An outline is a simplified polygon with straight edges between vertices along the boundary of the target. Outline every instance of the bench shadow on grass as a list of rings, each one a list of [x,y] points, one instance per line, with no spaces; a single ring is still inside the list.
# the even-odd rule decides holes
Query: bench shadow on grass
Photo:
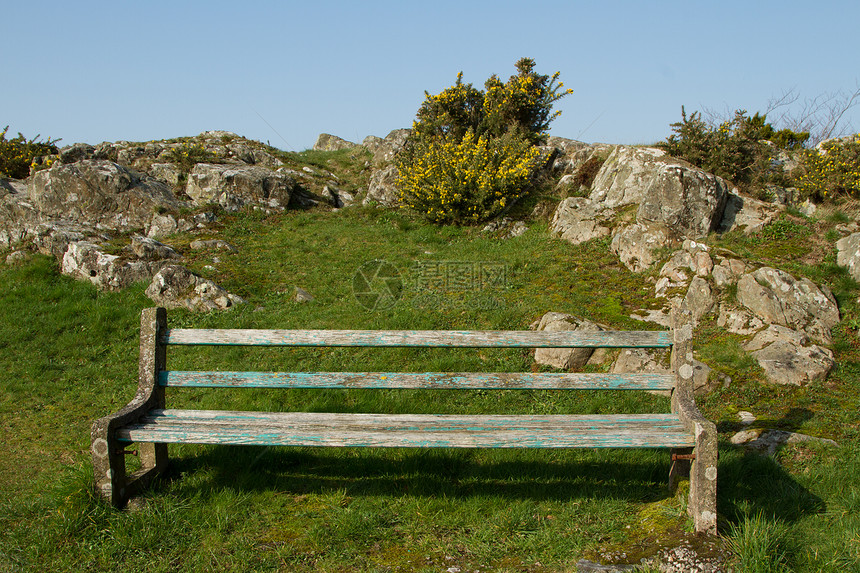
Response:
[[[549,501],[570,501],[580,499],[613,499],[641,503],[665,499],[670,496],[668,485],[669,453],[665,450],[568,450],[564,451],[482,450],[403,450],[211,446],[173,458],[167,480],[186,473],[204,472],[206,478],[184,489],[181,483],[173,483],[184,493],[205,497],[226,488],[242,492],[274,491],[296,495],[342,491],[351,497],[377,495],[463,498],[492,496],[518,500]],[[757,513],[789,523],[824,510],[824,501],[796,482],[772,457],[754,453],[726,444],[720,447],[718,509],[722,524],[735,523]]]

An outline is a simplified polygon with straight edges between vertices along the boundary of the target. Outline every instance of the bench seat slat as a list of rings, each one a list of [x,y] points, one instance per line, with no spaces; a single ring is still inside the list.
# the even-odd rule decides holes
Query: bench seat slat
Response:
[[[283,413],[189,410],[155,410],[140,422],[118,430],[117,437],[120,441],[249,445],[387,447],[479,447],[508,448],[691,447],[694,441],[675,414],[665,414],[567,416],[563,415],[531,416],[498,415],[484,416],[452,415],[407,415],[320,413]]]
[[[164,332],[160,341],[169,345],[244,345],[248,346],[401,347],[445,347],[563,348],[567,347],[590,348],[667,348],[672,346],[671,332],[665,331],[562,331],[558,332],[538,331],[435,331],[308,330],[199,329],[169,329]]]
[[[341,389],[351,388],[360,389],[554,389],[671,390],[675,384],[675,376],[670,374],[638,373],[613,374],[599,373],[456,373],[428,372],[420,373],[386,372],[248,372],[222,371],[164,371],[159,373],[159,385],[174,387],[199,387]]]

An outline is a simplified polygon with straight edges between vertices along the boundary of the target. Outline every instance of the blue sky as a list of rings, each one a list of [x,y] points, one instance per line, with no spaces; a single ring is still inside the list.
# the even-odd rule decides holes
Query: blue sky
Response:
[[[219,2],[31,2],[0,0],[0,78],[0,127],[10,123],[10,132],[62,138],[63,143],[162,139],[222,128],[294,152],[311,147],[319,133],[326,132],[354,141],[410,125],[426,91],[437,93],[454,82],[458,71],[479,88],[493,72],[504,79],[515,73],[514,62],[525,55],[536,60],[539,73],[561,72],[561,80],[575,92],[556,105],[563,112],[550,133],[589,142],[648,143],[666,138],[683,105],[689,110],[762,110],[770,99],[792,88],[804,98],[860,87],[859,1],[719,1],[483,2],[436,0],[429,2],[387,1]],[[860,130],[859,105],[847,117]]]

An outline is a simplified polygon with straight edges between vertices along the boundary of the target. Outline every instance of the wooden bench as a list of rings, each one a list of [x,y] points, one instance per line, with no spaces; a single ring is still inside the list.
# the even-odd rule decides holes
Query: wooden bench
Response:
[[[164,308],[143,310],[140,343],[139,382],[135,398],[117,413],[95,421],[92,428],[92,451],[97,491],[118,508],[168,465],[167,443],[255,445],[450,448],[667,448],[673,452],[669,479],[672,486],[689,475],[690,490],[688,507],[697,531],[716,533],[716,428],[697,411],[692,394],[692,328],[688,310],[679,310],[674,331],[539,332],[525,331],[401,331],[168,329]],[[236,372],[171,371],[166,368],[166,348],[173,345],[219,345],[317,347],[349,346],[358,347],[649,348],[671,348],[674,374],[531,373]],[[671,414],[551,415],[435,415],[225,411],[165,409],[166,387],[340,388],[565,389],[671,390]],[[129,476],[125,469],[126,445],[136,441],[142,469]]]

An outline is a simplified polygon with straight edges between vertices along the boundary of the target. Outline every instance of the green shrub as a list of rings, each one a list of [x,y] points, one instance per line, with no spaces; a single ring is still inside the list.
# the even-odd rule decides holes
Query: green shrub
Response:
[[[800,171],[796,179],[796,184],[803,197],[811,197],[819,200],[841,196],[856,198],[860,197],[860,133],[850,138],[824,142],[820,150],[809,150],[805,152]]]
[[[533,174],[538,166],[539,151],[535,146],[545,141],[550,124],[559,114],[551,110],[553,103],[569,93],[558,80],[558,73],[548,76],[534,73],[534,60],[523,58],[516,63],[518,73],[503,84],[496,75],[487,80],[484,91],[462,82],[462,73],[458,74],[455,84],[435,96],[428,93],[418,112],[409,138],[397,158],[401,203],[438,223],[476,223],[500,214],[526,193]]]
[[[31,167],[41,156],[57,154],[59,149],[55,145],[59,140],[49,140],[42,142],[38,142],[39,136],[28,140],[19,132],[17,137],[7,140],[6,136],[9,126],[6,126],[0,133],[0,175],[18,179],[23,179],[29,176]],[[41,165],[49,166],[53,162],[49,160]]]
[[[809,139],[809,133],[800,133],[785,129],[777,131],[772,125],[766,122],[766,116],[757,113],[750,118],[743,109],[736,111],[733,118],[715,126],[703,120],[700,113],[695,112],[688,117],[682,106],[682,121],[671,125],[674,133],[660,146],[670,154],[738,185],[750,192],[760,191],[769,183],[782,184],[786,182],[780,171],[772,168],[772,160],[777,149],[797,150]]]
[[[204,145],[185,142],[178,147],[170,149],[165,155],[166,160],[177,165],[184,173],[189,173],[197,163],[202,163],[211,162],[216,160],[216,155],[206,149]]]

